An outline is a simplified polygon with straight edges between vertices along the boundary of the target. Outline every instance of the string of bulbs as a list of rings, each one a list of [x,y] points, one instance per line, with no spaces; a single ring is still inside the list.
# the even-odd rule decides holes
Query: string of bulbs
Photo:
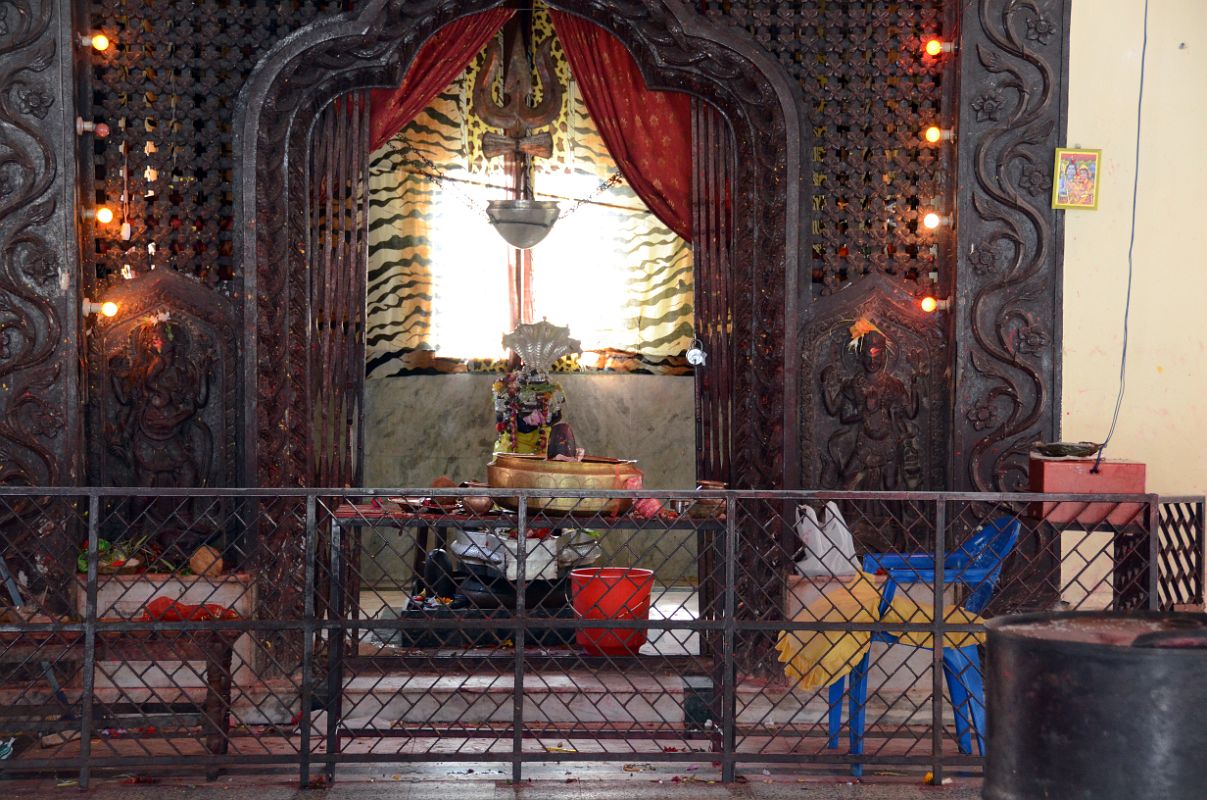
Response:
[[[922,138],[927,144],[936,145],[955,142],[955,130],[937,125],[929,125],[922,133]],[[954,52],[956,48],[954,43],[937,38],[930,38],[923,45],[923,52],[932,58],[938,58]],[[932,208],[921,216],[921,224],[926,230],[934,231],[943,226],[950,226],[953,218]],[[950,299],[939,299],[930,294],[919,299],[919,307],[924,313],[929,314],[950,308]]]
[[[117,303],[112,301],[96,302],[84,297],[80,311],[86,317],[96,313],[108,319],[116,316],[120,309]],[[88,120],[76,117],[76,132],[78,136],[90,135],[100,139],[107,138],[110,133],[110,128],[106,123]],[[112,42],[102,31],[89,34],[81,34],[77,40],[80,47],[89,48],[98,53],[103,53],[111,48]],[[84,218],[102,225],[109,225],[116,219],[113,210],[106,205],[99,205],[92,208],[86,208],[81,213]],[[123,235],[129,228],[128,222],[124,222],[122,227]]]

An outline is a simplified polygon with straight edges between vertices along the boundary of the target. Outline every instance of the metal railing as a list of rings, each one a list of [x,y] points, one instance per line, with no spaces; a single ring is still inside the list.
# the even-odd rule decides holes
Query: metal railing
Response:
[[[14,754],[0,763],[0,773],[76,773],[85,787],[95,770],[297,770],[302,785],[334,777],[339,763],[497,762],[518,781],[526,763],[615,761],[640,770],[664,762],[732,781],[740,767],[869,771],[979,769],[985,731],[980,671],[984,618],[1023,610],[1171,608],[1203,604],[1204,499],[1114,495],[1068,496],[1015,494],[494,490],[37,489],[1,489],[0,745],[12,737]],[[571,578],[571,571],[607,566],[626,571]]]

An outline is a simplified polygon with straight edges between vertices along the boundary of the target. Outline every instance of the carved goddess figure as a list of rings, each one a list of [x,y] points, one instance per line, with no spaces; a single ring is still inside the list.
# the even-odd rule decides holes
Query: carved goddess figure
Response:
[[[860,338],[859,370],[845,377],[838,373],[839,364],[830,364],[821,372],[822,400],[826,411],[844,426],[832,435],[827,442],[827,465],[822,479],[825,485],[851,490],[897,490],[909,487],[918,474],[917,434],[912,422],[917,417],[920,407],[918,388],[919,372],[915,371],[908,386],[888,370],[888,341],[882,332],[874,330]]]

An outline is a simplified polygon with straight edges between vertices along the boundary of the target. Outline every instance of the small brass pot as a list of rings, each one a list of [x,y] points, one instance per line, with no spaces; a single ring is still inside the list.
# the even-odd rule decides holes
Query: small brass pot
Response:
[[[724,498],[702,498],[696,500],[688,507],[687,514],[691,519],[714,519],[723,516],[725,512],[726,503]],[[718,481],[700,480],[697,486],[697,491],[717,491],[726,489],[726,483]]]
[[[461,503],[467,512],[476,515],[484,515],[490,512],[494,506],[494,499],[488,495],[466,495],[461,497]],[[468,481],[461,484],[461,488],[489,488],[489,484],[475,481]]]
[[[553,461],[534,455],[499,453],[487,468],[488,483],[494,489],[545,489],[557,491],[596,490],[621,490],[626,488],[626,483],[634,477],[640,478],[642,474],[633,461],[591,456],[586,456],[581,462]],[[622,514],[632,506],[632,498],[591,498],[535,497],[529,499],[528,507],[556,513],[592,514]],[[497,494],[494,499],[499,505],[513,510],[517,508],[517,498]]]

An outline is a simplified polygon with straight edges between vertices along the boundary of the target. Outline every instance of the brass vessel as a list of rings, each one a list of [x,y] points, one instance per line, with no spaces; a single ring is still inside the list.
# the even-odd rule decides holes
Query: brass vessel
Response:
[[[634,477],[641,478],[642,474],[633,461],[591,456],[585,456],[581,462],[552,461],[537,455],[498,453],[487,467],[488,484],[494,489],[598,490],[620,490],[626,488],[626,483]],[[601,513],[613,515],[625,513],[632,505],[632,498],[592,498],[534,497],[528,501],[529,508],[556,513],[591,514]],[[513,510],[517,508],[517,498],[499,494],[494,501],[500,505]]]
[[[725,498],[701,498],[694,501],[687,510],[687,517],[694,519],[716,519],[724,516],[726,505]],[[717,491],[724,490],[726,486],[725,482],[706,480],[700,480],[697,484],[697,491]]]
[[[490,495],[465,495],[460,498],[461,504],[468,513],[480,516],[489,513],[494,505],[494,500]],[[489,484],[476,481],[467,481],[461,483],[461,488],[481,489],[489,488]]]

